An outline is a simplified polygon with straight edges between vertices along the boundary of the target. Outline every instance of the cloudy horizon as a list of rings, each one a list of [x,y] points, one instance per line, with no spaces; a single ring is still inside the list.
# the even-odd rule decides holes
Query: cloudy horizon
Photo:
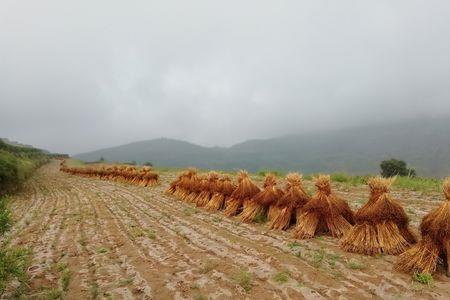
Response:
[[[377,1],[373,3],[349,1],[229,1],[222,3],[207,1],[135,1],[131,2],[91,1],[64,2],[46,0],[35,2],[6,0],[0,3],[0,136],[53,151],[74,154],[136,141],[164,137],[180,139],[207,146],[226,146],[254,138],[265,138],[308,131],[350,127],[407,119],[450,115],[450,57],[450,20],[450,1]]]

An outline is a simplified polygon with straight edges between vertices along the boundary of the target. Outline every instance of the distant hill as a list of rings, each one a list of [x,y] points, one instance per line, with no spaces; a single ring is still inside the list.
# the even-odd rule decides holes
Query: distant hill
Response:
[[[419,175],[443,177],[450,174],[450,119],[440,119],[438,120],[420,120],[400,122],[395,124],[389,124],[287,136],[269,139],[251,140],[227,148],[213,147],[205,147],[182,141],[164,138],[138,142],[77,155],[74,157],[86,161],[98,160],[101,156],[110,161],[134,161],[138,163],[151,162],[156,166],[177,167],[195,166],[200,168],[233,170],[242,168],[252,171],[263,169],[292,170],[298,170],[304,173],[329,172],[347,172],[353,174],[379,173],[379,164],[381,160],[393,157],[405,160],[411,167],[416,168]]]

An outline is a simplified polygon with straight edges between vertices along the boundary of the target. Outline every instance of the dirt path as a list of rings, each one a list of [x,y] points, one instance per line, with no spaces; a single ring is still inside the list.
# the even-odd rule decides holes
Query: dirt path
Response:
[[[393,256],[367,257],[340,252],[336,240],[327,237],[304,241],[297,241],[291,238],[291,232],[269,231],[264,225],[240,223],[236,218],[226,218],[220,213],[212,214],[179,201],[163,193],[174,174],[166,173],[162,176],[162,185],[150,189],[69,175],[59,172],[56,162],[44,167],[30,180],[22,193],[14,197],[11,206],[16,223],[10,233],[11,244],[32,249],[31,284],[31,297],[44,299],[62,294],[65,299],[107,298],[112,299],[333,299],[400,299],[404,298],[445,299],[450,298],[450,281],[443,275],[436,275],[434,285],[428,286],[412,282],[411,277],[392,271]],[[423,199],[413,193],[399,196],[409,201],[405,205],[414,222],[418,223],[422,215],[438,204],[439,194]],[[362,188],[340,192],[357,208],[368,196]]]

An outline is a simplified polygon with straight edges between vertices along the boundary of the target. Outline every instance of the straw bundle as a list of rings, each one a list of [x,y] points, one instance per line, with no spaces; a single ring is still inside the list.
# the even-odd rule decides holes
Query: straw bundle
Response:
[[[243,211],[240,216],[243,222],[252,222],[258,215],[262,216],[266,215],[269,207],[283,196],[283,191],[277,188],[276,185],[277,183],[275,175],[271,174],[268,174],[265,179],[264,185],[264,189],[257,194],[252,198],[244,202]]]
[[[170,183],[169,187],[166,191],[165,193],[170,195],[175,195],[177,191],[178,188],[179,192],[185,187],[183,183],[183,181],[185,181],[190,178],[197,174],[195,169],[189,169],[184,172],[178,175],[176,179]]]
[[[158,182],[158,174],[157,174],[153,172],[149,169],[144,169],[142,174],[142,178],[139,185],[144,186],[144,187],[156,185]]]
[[[273,215],[269,223],[269,228],[272,229],[285,230],[295,223],[296,215],[302,213],[303,213],[303,207],[310,199],[309,195],[304,191],[302,184],[302,176],[297,173],[289,173],[286,178],[287,182],[285,192],[283,196],[269,208],[269,215]]]
[[[199,181],[199,175],[195,174],[192,176],[183,178],[183,179],[176,191],[175,195],[177,196],[183,201],[187,202],[188,197],[189,197],[194,190],[196,185]]]
[[[218,173],[214,172],[210,172],[204,184],[202,184],[200,193],[195,200],[196,206],[198,207],[202,207],[206,205],[210,200],[213,194],[216,192],[217,188],[217,184],[219,177]]]
[[[373,255],[383,253],[397,255],[403,252],[410,247],[410,244],[416,241],[414,236],[408,227],[408,217],[399,203],[390,196],[389,189],[395,178],[389,179],[377,177],[369,180],[370,197],[368,202],[357,211],[355,215],[355,220],[356,224],[344,237],[341,241],[341,246],[345,251],[369,255]]]
[[[236,188],[236,187],[231,181],[230,177],[228,176],[223,176],[219,181],[217,184],[217,189],[211,199],[205,207],[207,210],[211,211],[215,211],[223,209],[227,200],[231,195]]]
[[[439,263],[442,263],[447,269],[447,276],[450,276],[450,177],[444,181],[443,188],[444,195],[446,199],[439,207],[424,217],[421,223],[420,227],[422,238],[416,245],[399,256],[395,269],[405,272],[420,272],[430,274],[434,273]]]
[[[243,202],[247,201],[255,196],[260,190],[251,180],[247,172],[245,171],[240,171],[238,175],[238,185],[226,202],[226,207],[224,213],[227,216],[233,216],[238,214],[242,208]]]
[[[330,176],[328,175],[321,175],[314,179],[317,191],[310,201],[304,205],[304,211],[297,220],[297,226],[293,235],[298,238],[305,239],[314,237],[315,234],[328,233],[335,237],[339,237],[349,230],[354,222],[353,217],[353,213],[346,202],[338,197],[331,191]]]
[[[189,185],[188,192],[184,197],[184,201],[187,202],[191,203],[195,203],[197,198],[203,189],[207,187],[208,182],[207,178],[203,175],[198,175],[191,179]]]

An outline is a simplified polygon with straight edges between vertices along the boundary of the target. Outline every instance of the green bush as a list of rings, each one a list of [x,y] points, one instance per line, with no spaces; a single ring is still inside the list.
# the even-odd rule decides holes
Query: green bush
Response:
[[[391,160],[386,160],[382,161],[380,165],[381,171],[381,175],[384,177],[402,176],[415,177],[416,175],[416,170],[407,168],[407,165],[405,161],[394,159],[389,159]]]

